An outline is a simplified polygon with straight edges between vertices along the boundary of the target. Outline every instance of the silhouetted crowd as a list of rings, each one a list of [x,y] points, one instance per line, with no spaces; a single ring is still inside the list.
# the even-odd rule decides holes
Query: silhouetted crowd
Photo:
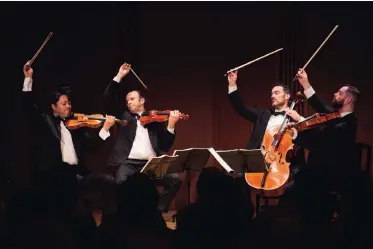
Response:
[[[302,193],[281,199],[279,205],[266,209],[255,215],[253,203],[244,198],[241,187],[234,177],[225,174],[215,167],[207,167],[201,172],[197,185],[197,201],[178,211],[176,217],[176,230],[169,229],[161,213],[157,207],[158,193],[155,182],[146,175],[139,173],[128,178],[124,183],[117,185],[113,176],[100,173],[93,173],[80,182],[76,189],[76,195],[67,198],[62,190],[36,188],[16,191],[7,198],[2,198],[1,207],[1,248],[11,249],[16,248],[28,249],[57,248],[101,248],[105,249],[128,248],[261,248],[370,248],[370,230],[372,222],[372,188],[370,177],[363,174],[352,177],[350,189],[345,191],[339,199],[327,192],[314,181],[304,179]],[[332,216],[338,211],[338,219]]]

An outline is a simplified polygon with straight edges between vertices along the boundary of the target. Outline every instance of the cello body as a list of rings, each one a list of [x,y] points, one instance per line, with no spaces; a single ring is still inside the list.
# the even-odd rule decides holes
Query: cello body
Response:
[[[261,148],[262,153],[264,158],[264,162],[267,167],[267,172],[259,173],[245,173],[245,179],[248,184],[252,187],[258,189],[268,190],[272,190],[277,189],[284,185],[288,181],[290,174],[290,160],[293,153],[294,145],[292,141],[292,137],[293,135],[291,131],[279,132],[281,125],[271,127],[267,130],[264,136]]]

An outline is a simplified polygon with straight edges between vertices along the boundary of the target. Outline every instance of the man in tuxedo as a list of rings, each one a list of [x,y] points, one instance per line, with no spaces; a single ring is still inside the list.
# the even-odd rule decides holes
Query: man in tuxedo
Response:
[[[357,118],[355,114],[355,108],[359,98],[360,92],[356,87],[349,85],[344,85],[334,94],[331,106],[324,103],[317,95],[315,91],[309,82],[306,71],[298,71],[297,76],[297,80],[302,86],[308,102],[317,113],[329,113],[338,112],[341,117],[326,122],[324,127],[299,132],[294,142],[301,145],[310,150],[310,153],[307,162],[308,168],[304,171],[318,177],[317,184],[321,185],[329,191],[334,190],[340,191],[346,188],[346,183],[351,181],[346,181],[347,177],[352,176],[358,168],[356,158],[356,148]],[[311,180],[310,177],[306,178]]]
[[[109,157],[108,164],[110,166],[118,167],[115,174],[116,182],[120,184],[125,181],[128,177],[140,171],[147,161],[153,157],[162,155],[160,153],[169,151],[173,144],[175,137],[175,126],[179,119],[181,114],[177,111],[171,111],[168,122],[162,123],[155,122],[144,126],[139,121],[141,115],[146,115],[144,95],[139,91],[129,91],[126,97],[127,109],[120,101],[119,90],[121,81],[128,73],[130,69],[130,64],[123,64],[120,68],[117,74],[105,89],[104,97],[106,113],[113,115],[117,115],[129,123],[125,126],[120,126],[117,139],[113,149]],[[163,178],[155,179],[157,184],[165,188],[160,195],[158,209],[164,212],[167,212],[170,204],[180,187],[181,183],[178,173],[166,174]],[[110,134],[109,129],[105,129],[100,132],[101,137],[109,138]]]
[[[235,111],[241,116],[250,122],[254,123],[254,128],[249,141],[247,145],[247,149],[261,149],[263,137],[268,129],[274,126],[281,125],[284,120],[285,113],[292,119],[290,120],[297,122],[305,119],[294,110],[289,110],[289,103],[291,95],[289,87],[282,84],[275,84],[272,89],[271,94],[272,107],[259,109],[246,106],[239,93],[237,86],[237,71],[228,74],[228,93],[229,99]],[[305,164],[304,151],[300,149],[296,152],[296,156],[292,158],[291,171],[292,175],[299,171],[298,166]],[[244,173],[244,169],[243,171],[239,173]]]
[[[48,111],[44,112],[37,107],[34,102],[32,89],[33,81],[33,71],[28,62],[24,65],[23,73],[25,77],[21,96],[23,109],[26,116],[30,121],[34,129],[35,143],[36,150],[34,155],[35,163],[35,169],[36,185],[42,189],[50,192],[50,195],[63,203],[59,204],[62,208],[71,209],[78,194],[78,182],[88,170],[83,166],[84,162],[81,156],[83,149],[87,148],[92,149],[102,140],[95,135],[90,134],[88,130],[83,128],[70,132],[65,125],[65,121],[72,117],[70,97],[70,90],[67,88],[60,88],[55,92],[50,94]],[[104,124],[103,129],[108,129],[114,122],[114,117],[109,117]]]

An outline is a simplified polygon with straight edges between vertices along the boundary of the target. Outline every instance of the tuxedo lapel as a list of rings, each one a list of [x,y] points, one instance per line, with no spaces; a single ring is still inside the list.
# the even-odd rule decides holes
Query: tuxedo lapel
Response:
[[[59,140],[61,139],[61,134],[60,121],[56,118],[52,116],[53,117],[49,116],[48,117],[46,120],[47,123],[53,135]]]

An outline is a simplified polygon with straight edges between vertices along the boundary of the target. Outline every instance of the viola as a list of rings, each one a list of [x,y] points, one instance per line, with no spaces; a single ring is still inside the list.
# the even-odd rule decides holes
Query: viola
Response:
[[[151,110],[142,115],[139,120],[142,125],[146,125],[150,123],[157,122],[166,122],[168,121],[171,110],[157,111],[159,110]],[[180,119],[181,120],[189,120],[189,115],[187,114],[181,114]]]
[[[73,130],[78,129],[84,127],[92,128],[96,128],[100,127],[103,123],[103,121],[106,121],[107,117],[105,117],[101,114],[95,114],[89,115],[77,113],[72,114],[72,118],[67,120],[65,125],[68,129]],[[128,121],[124,120],[115,119],[115,122],[119,123],[120,125],[124,126],[128,124]]]
[[[290,168],[289,155],[293,155],[294,147],[291,131],[285,128],[290,119],[286,114],[283,123],[280,125],[269,128],[265,133],[261,147],[261,151],[264,157],[264,162],[266,166],[266,172],[245,173],[245,180],[251,187],[262,190],[273,190],[279,188],[286,183],[290,175]],[[297,93],[296,98],[292,103],[289,110],[292,110],[296,104],[303,101],[305,97],[302,93]]]
[[[316,128],[320,126],[333,119],[340,118],[341,116],[339,112],[335,112],[327,114],[323,113],[317,113],[311,116],[304,120],[297,123],[293,126],[298,132],[310,129]]]

